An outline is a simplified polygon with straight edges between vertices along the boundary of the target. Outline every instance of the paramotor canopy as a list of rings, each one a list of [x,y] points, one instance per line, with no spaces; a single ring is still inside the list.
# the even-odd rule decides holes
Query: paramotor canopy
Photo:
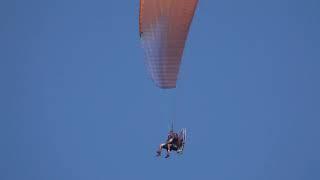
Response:
[[[145,53],[145,63],[151,77],[156,85],[161,88],[175,88],[182,56],[189,30],[190,25],[192,21],[198,0],[140,0],[139,32],[142,43]]]

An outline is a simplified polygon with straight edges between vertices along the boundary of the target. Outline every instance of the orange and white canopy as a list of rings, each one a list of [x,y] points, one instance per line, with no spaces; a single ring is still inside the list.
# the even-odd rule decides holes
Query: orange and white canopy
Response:
[[[152,79],[159,88],[175,88],[182,56],[190,25],[192,21],[198,0],[140,0],[139,30],[142,43],[145,53],[145,63]]]

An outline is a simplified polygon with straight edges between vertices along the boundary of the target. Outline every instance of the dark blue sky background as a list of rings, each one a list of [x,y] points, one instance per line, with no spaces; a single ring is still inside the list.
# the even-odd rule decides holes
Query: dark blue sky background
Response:
[[[143,61],[143,51],[140,46],[138,31],[138,1],[102,0],[58,0],[54,1],[32,0],[1,0],[0,6],[0,180],[84,180],[121,179],[156,179],[173,178],[186,179],[253,180],[316,180],[320,179],[320,82],[320,0],[273,0],[265,1],[243,0],[200,0],[186,47],[177,89],[173,92],[165,92],[156,88],[147,74]],[[184,156],[174,156],[170,159],[159,159],[154,157],[158,144],[165,139],[172,113],[172,94],[176,94],[176,128],[186,127],[190,133]]]

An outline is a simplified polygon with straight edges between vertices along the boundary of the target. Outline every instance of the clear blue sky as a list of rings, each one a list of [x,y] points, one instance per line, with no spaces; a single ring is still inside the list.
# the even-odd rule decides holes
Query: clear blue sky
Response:
[[[96,180],[119,179],[150,179],[159,180],[165,178],[235,180],[320,180],[320,69],[320,0],[272,0],[266,1],[244,0],[201,0],[193,22],[185,52],[176,94],[176,128],[187,127],[190,134],[184,156],[173,156],[170,160],[154,158],[157,145],[165,139],[171,111],[169,99],[165,92],[156,88],[149,77],[143,62],[143,51],[140,46],[138,31],[138,1],[102,0],[58,0],[54,1],[34,0],[1,0],[0,6],[0,180]]]

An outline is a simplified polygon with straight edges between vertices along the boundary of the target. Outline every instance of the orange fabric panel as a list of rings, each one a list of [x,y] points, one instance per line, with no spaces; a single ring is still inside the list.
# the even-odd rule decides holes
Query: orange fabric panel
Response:
[[[145,63],[150,74],[155,84],[161,88],[175,88],[182,56],[189,29],[198,1],[199,0],[140,0],[139,30],[143,47],[145,51]]]

